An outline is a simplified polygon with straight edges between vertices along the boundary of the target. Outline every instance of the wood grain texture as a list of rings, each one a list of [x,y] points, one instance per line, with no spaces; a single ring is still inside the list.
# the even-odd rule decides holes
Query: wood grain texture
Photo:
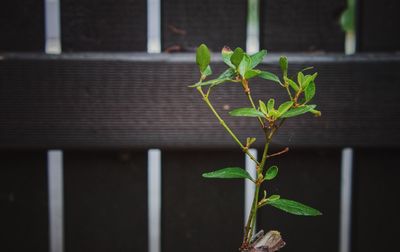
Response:
[[[246,37],[246,16],[247,2],[240,0],[222,0],[216,1],[210,0],[198,1],[176,0],[166,0],[162,2],[162,32],[163,50],[178,46],[178,51],[194,51],[197,46],[202,43],[206,43],[212,51],[220,51],[223,46],[228,42],[233,46],[239,46],[245,49]]]
[[[65,220],[65,239],[66,251],[147,251],[147,157],[146,152],[118,151],[66,151],[64,155],[64,188],[65,208],[64,212]]]
[[[167,252],[182,251],[200,252],[205,251],[237,251],[240,246],[242,235],[244,210],[243,206],[244,198],[244,184],[243,179],[230,180],[206,179],[201,176],[202,173],[230,166],[244,167],[244,154],[238,149],[209,149],[205,150],[179,151],[166,150],[162,152],[162,167],[163,171],[162,190],[163,207],[162,214],[162,250]]]
[[[398,25],[400,22],[400,17],[397,12],[400,8],[400,2],[396,0],[383,0],[378,2],[371,0],[361,0],[357,2],[359,6],[358,11],[358,27],[357,25],[358,33],[358,50],[364,52],[400,52],[400,34],[397,32],[393,32],[398,30]]]
[[[278,1],[261,1],[261,47],[271,51],[313,51],[344,52],[344,32],[342,32],[339,23],[340,12],[346,7],[346,0],[328,0],[324,1],[314,0],[280,0]]]
[[[290,252],[299,251],[299,248],[307,248],[306,251],[313,252],[323,251],[330,252],[335,252],[338,250],[339,218],[340,186],[340,173],[341,149],[323,148],[298,148],[282,156],[274,158],[269,160],[268,166],[276,164],[279,168],[279,174],[274,180],[266,183],[266,189],[268,194],[279,194],[282,198],[295,200],[313,207],[321,211],[324,215],[315,217],[294,216],[270,206],[263,207],[259,213],[259,218],[257,222],[258,229],[271,230],[276,230],[280,231],[283,239],[286,243],[284,250]]]
[[[20,58],[5,57],[0,63],[0,148],[117,148],[180,147],[189,148],[210,147],[231,147],[236,146],[202,101],[197,91],[186,87],[198,80],[198,72],[194,63],[194,55],[162,55],[151,57],[140,55],[122,56],[110,55],[106,57],[96,56],[48,56]],[[350,57],[333,55],[306,57],[289,55],[290,69],[297,69],[312,65],[318,73],[316,102],[324,114],[320,119],[309,115],[289,121],[276,136],[274,144],[291,147],[300,146],[398,146],[400,142],[400,119],[398,98],[400,58],[396,56],[358,56]],[[211,97],[212,102],[235,132],[239,132],[240,139],[251,136],[261,139],[263,134],[256,121],[251,118],[230,118],[227,110],[248,105],[240,85],[227,84],[225,88],[216,88]],[[278,96],[278,102],[282,102],[285,92],[272,82],[257,80],[251,85],[255,100]],[[278,73],[274,56],[260,68]],[[220,62],[214,62],[214,73],[220,72],[224,69]]]
[[[0,52],[10,51],[11,52],[24,52],[28,51],[39,52],[43,52],[45,44],[44,37],[44,1],[30,0],[19,1],[7,0],[1,1],[0,16],[0,29],[1,33],[0,42]]]
[[[43,151],[0,151],[0,251],[16,252],[21,251],[48,251],[49,244],[48,233],[48,207],[47,174],[46,153]]]
[[[109,0],[61,0],[61,31],[62,50],[66,52],[77,51],[109,51],[113,52],[118,51],[146,51],[147,45],[147,19],[146,0],[121,0],[117,1]]]

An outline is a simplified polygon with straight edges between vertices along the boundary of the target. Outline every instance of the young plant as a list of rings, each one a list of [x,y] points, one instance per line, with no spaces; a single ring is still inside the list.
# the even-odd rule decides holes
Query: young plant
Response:
[[[279,62],[282,73],[282,79],[272,73],[255,68],[261,63],[268,51],[264,50],[248,56],[241,48],[237,48],[233,51],[227,47],[222,48],[222,58],[228,68],[215,79],[206,80],[212,73],[210,62],[211,57],[210,52],[206,45],[202,44],[196,50],[196,62],[200,71],[200,80],[189,87],[197,89],[204,101],[223,127],[242,150],[256,165],[256,175],[255,179],[245,170],[239,167],[229,167],[202,174],[206,178],[217,178],[228,179],[241,178],[248,179],[255,184],[255,191],[251,208],[244,231],[242,244],[240,248],[241,251],[275,251],[284,245],[278,231],[271,231],[263,237],[259,235],[253,236],[256,220],[257,210],[265,206],[272,206],[291,214],[307,216],[316,216],[322,214],[318,210],[295,201],[282,198],[278,195],[269,195],[265,189],[261,198],[260,195],[261,187],[278,175],[278,167],[274,165],[267,165],[268,159],[288,151],[288,147],[279,153],[269,154],[269,147],[274,136],[287,119],[309,113],[319,117],[322,113],[315,109],[316,105],[310,103],[315,94],[315,81],[318,73],[304,75],[304,71],[312,68],[304,69],[298,72],[296,80],[288,76],[288,61],[286,57],[281,57]],[[250,146],[257,140],[253,137],[248,137],[244,144],[221,117],[212,104],[209,99],[213,89],[225,83],[233,83],[242,86],[245,95],[249,102],[249,107],[235,109],[229,112],[230,116],[249,117],[256,118],[264,135],[264,148],[261,160],[257,160],[249,151]],[[252,97],[249,80],[256,77],[276,83],[288,96],[288,100],[278,106],[273,98],[258,101],[257,106]]]

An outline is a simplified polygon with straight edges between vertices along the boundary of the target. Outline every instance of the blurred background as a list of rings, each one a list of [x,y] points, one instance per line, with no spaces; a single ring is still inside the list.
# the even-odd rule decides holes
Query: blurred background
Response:
[[[19,0],[2,0],[0,13],[0,251],[48,251],[52,252],[103,251],[147,251],[151,252],[208,251],[237,251],[241,241],[245,213],[251,199],[244,192],[249,189],[243,181],[216,181],[203,179],[200,173],[228,166],[238,166],[252,170],[251,166],[195,92],[186,87],[199,79],[194,52],[199,44],[206,43],[213,52],[212,70],[217,74],[226,69],[218,54],[223,46],[242,47],[250,53],[266,48],[269,53],[260,68],[279,74],[277,61],[280,55],[288,55],[290,75],[309,65],[318,73],[316,101],[323,117],[306,116],[289,121],[273,141],[273,152],[289,146],[290,152],[269,161],[280,167],[280,174],[268,187],[268,192],[306,203],[322,211],[324,215],[317,218],[297,217],[267,207],[259,212],[257,229],[280,230],[288,245],[281,251],[309,251],[344,252],[395,251],[399,224],[398,190],[399,168],[398,162],[400,118],[399,110],[400,72],[399,2],[395,0],[228,0]],[[227,112],[231,109],[247,105],[240,86],[227,85],[216,90],[211,99],[224,118],[243,141],[250,136],[263,139],[256,120],[229,118]],[[250,85],[257,100],[275,97],[282,102],[285,94],[271,82],[256,80]],[[254,145],[253,154],[261,156],[260,141]]]

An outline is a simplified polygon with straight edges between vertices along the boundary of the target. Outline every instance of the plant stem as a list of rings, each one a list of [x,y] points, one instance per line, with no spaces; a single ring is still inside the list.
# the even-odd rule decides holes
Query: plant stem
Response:
[[[208,95],[205,95],[201,88],[198,88],[198,90],[202,96],[204,101],[208,106],[211,110],[215,116],[216,116],[220,123],[226,130],[240,147],[241,147],[242,151],[246,153],[250,158],[252,160],[258,165],[259,165],[259,163],[255,157],[249,152],[248,148],[243,145],[237,137],[228,126],[225,122],[220,116],[211,103],[208,98]]]
[[[250,90],[249,86],[248,88],[248,83],[246,79],[242,79],[242,84],[244,88],[246,95],[251,104],[253,108],[257,110],[257,107],[256,107],[251,95]],[[264,124],[261,118],[259,117],[257,117],[260,124],[262,128],[264,128]]]

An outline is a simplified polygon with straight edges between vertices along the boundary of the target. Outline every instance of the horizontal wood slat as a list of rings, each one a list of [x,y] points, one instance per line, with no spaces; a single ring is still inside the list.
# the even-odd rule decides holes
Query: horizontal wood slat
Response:
[[[0,63],[0,148],[137,148],[160,147],[230,147],[235,145],[204,104],[196,91],[186,86],[199,80],[193,54],[146,56],[142,54],[119,55],[115,54],[77,54],[60,56],[32,55],[18,56],[4,55]],[[349,57],[338,55],[305,56],[289,55],[290,68],[297,70],[312,64],[318,72],[316,102],[324,115],[320,118],[314,118],[310,115],[290,120],[275,138],[275,144],[294,146],[398,146],[400,142],[398,131],[400,127],[400,105],[397,98],[400,88],[397,84],[400,74],[397,70],[400,66],[400,56],[364,55]],[[249,106],[239,85],[227,84],[226,88],[216,88],[210,99],[242,140],[248,136],[263,137],[256,120],[229,117],[224,109]],[[277,95],[282,103],[285,92],[273,83],[259,80],[251,85],[254,94],[263,94],[255,97],[265,99]],[[261,68],[277,72],[277,57],[273,55]],[[221,62],[215,62],[214,72],[221,72],[224,67]]]

